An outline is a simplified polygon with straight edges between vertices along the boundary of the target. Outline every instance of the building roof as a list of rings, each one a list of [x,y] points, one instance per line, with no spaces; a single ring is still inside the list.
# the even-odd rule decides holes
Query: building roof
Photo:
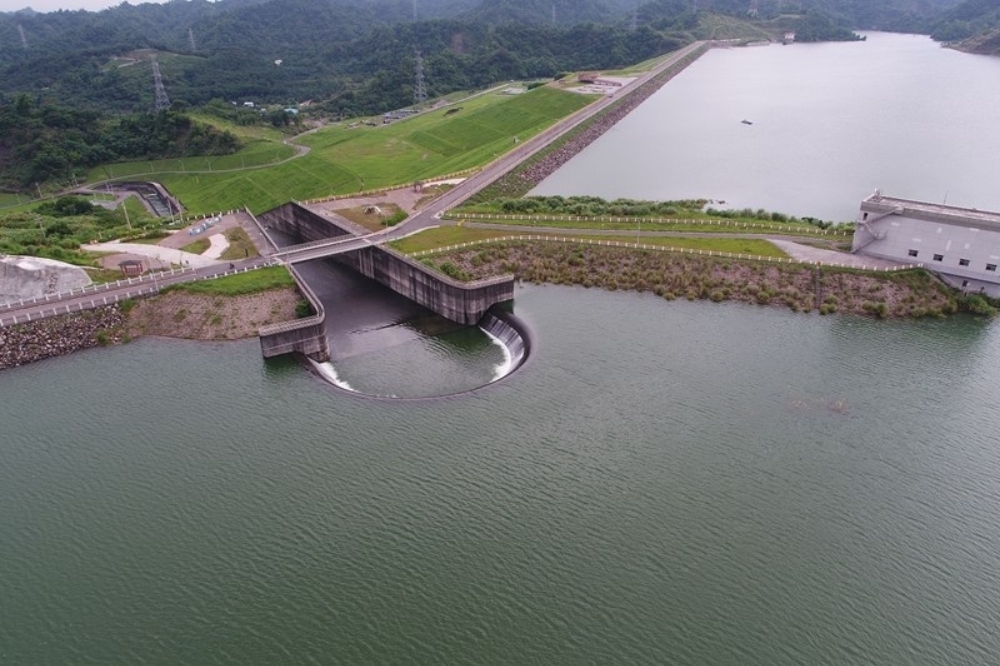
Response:
[[[985,211],[974,208],[966,208],[891,197],[883,195],[879,190],[862,201],[861,211],[880,213],[889,213],[895,210],[897,214],[914,219],[1000,231],[1000,212]]]

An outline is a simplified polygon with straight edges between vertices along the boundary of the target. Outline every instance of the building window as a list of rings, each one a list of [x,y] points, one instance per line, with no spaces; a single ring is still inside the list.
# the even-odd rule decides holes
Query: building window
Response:
[[[987,264],[986,267],[986,271],[992,272],[996,272],[997,268],[997,264]]]
[[[910,257],[917,257],[918,255],[918,250],[913,249],[909,249],[908,253]]]
[[[970,264],[970,260],[968,259],[960,259],[959,264],[961,266],[969,266]]]
[[[934,254],[933,259],[933,260],[938,262],[942,262],[944,257],[940,254]]]

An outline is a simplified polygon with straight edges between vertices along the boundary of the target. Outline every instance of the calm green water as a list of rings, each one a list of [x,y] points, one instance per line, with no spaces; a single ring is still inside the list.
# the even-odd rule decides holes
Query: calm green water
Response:
[[[149,339],[0,373],[0,663],[16,665],[416,664],[953,665],[993,664],[1000,653],[1000,458],[995,368],[1000,360],[998,324],[969,321],[885,323],[842,317],[821,318],[746,306],[663,302],[655,297],[551,287],[519,290],[515,311],[535,328],[537,352],[522,371],[471,396],[398,403],[360,398],[335,390],[293,362],[262,363],[256,341],[215,345]]]

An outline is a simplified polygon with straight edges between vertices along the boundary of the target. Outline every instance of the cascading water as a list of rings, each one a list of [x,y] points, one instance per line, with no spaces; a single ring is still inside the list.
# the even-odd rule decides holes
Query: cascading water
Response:
[[[486,313],[479,323],[479,328],[485,332],[490,338],[504,350],[504,362],[497,365],[492,382],[496,381],[508,375],[522,364],[528,352],[528,343],[526,338],[508,315],[491,311]]]

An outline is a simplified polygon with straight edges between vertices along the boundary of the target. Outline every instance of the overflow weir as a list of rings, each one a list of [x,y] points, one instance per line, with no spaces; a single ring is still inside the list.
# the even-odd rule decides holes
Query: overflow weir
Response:
[[[478,326],[505,347],[510,358],[505,375],[516,369],[525,359],[530,348],[525,328],[503,305],[512,302],[514,295],[514,276],[503,276],[467,283],[443,275],[392,249],[371,243],[328,257],[333,261],[450,321],[465,326]],[[331,355],[327,318],[333,316],[294,264],[289,264],[290,270],[316,314],[311,317],[262,328],[259,332],[262,354],[266,358],[298,351],[317,362],[330,361]],[[350,229],[350,223],[321,215],[297,202],[290,202],[258,216],[258,224],[273,244],[274,231],[301,244],[356,238]]]

